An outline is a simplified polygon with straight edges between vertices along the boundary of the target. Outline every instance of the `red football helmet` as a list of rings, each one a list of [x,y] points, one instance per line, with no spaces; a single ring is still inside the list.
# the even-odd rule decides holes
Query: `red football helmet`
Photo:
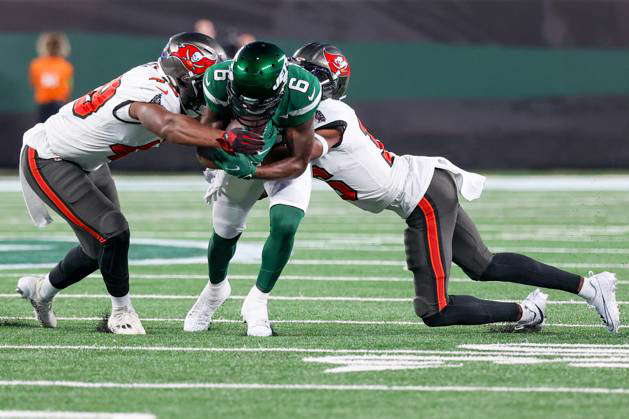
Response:
[[[157,62],[170,81],[178,90],[184,110],[200,114],[200,110],[204,103],[202,84],[202,79],[206,70],[213,65],[226,59],[226,55],[220,44],[210,37],[200,33],[190,32],[192,33],[181,33],[171,36]]]

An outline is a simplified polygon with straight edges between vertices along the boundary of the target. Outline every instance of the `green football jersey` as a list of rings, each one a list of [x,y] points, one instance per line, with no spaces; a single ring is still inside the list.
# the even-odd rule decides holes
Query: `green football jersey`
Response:
[[[321,98],[321,87],[317,78],[298,65],[289,63],[287,67],[288,73],[283,96],[273,116],[265,128],[264,135],[265,146],[258,154],[247,156],[254,164],[259,165],[275,143],[282,140],[277,137],[281,129],[298,126],[313,118]],[[229,115],[230,113],[227,85],[232,59],[211,66],[204,74],[203,87],[206,102],[210,110],[220,115]],[[217,161],[228,162],[232,160],[234,156],[221,150],[213,150]]]

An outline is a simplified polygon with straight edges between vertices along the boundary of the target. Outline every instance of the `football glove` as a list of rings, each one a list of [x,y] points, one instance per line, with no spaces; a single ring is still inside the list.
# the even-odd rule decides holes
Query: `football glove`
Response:
[[[217,140],[224,151],[232,154],[237,153],[250,154],[254,154],[262,149],[264,145],[264,140],[262,136],[254,132],[246,130],[242,128],[232,128],[234,129],[227,130],[222,137]]]
[[[236,158],[232,158],[226,161],[215,161],[215,164],[221,169],[228,174],[232,176],[244,179],[252,179],[256,171],[256,167],[252,161],[243,154],[234,154]]]

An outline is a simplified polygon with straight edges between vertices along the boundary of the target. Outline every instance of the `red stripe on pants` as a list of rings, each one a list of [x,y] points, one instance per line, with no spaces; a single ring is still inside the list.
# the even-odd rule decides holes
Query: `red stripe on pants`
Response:
[[[88,233],[95,238],[101,243],[105,243],[107,239],[81,221],[66,205],[58,196],[46,182],[43,177],[37,166],[35,158],[36,158],[36,153],[34,149],[28,146],[28,163],[30,171],[39,186],[44,193],[65,216],[74,224]]]
[[[419,206],[425,218],[426,224],[426,232],[428,240],[428,246],[430,261],[436,280],[436,285],[438,306],[439,312],[448,305],[445,294],[445,271],[443,266],[440,252],[439,237],[439,232],[437,224],[436,215],[434,209],[428,200],[424,197],[419,203]]]

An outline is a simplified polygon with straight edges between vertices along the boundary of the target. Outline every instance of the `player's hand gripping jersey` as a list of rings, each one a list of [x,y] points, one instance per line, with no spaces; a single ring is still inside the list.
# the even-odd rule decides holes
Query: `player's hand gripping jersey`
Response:
[[[320,103],[315,120],[315,130],[327,127],[345,127],[341,142],[334,147],[324,156],[312,161],[313,176],[326,182],[344,199],[364,210],[377,213],[389,208],[405,219],[417,206],[429,185],[436,167],[442,168],[453,173],[462,195],[470,200],[480,196],[485,177],[463,171],[442,157],[398,156],[386,150],[383,144],[370,133],[361,122],[352,108],[343,102],[332,99],[326,99]]]
[[[312,74],[295,64],[288,64],[286,72],[279,77],[286,77],[287,81],[282,98],[271,120],[264,129],[265,146],[258,154],[246,156],[241,154],[232,155],[221,150],[214,149],[210,150],[215,162],[222,164],[240,164],[242,159],[248,159],[255,165],[259,165],[275,143],[282,141],[278,136],[284,128],[299,126],[313,118],[321,98],[321,88],[318,80]],[[207,104],[211,111],[221,116],[231,116],[227,87],[232,60],[227,60],[213,66],[206,71],[203,82],[204,92]]]
[[[48,119],[45,123],[36,125],[23,136],[25,144],[35,149],[40,158],[59,158],[77,163],[85,170],[91,171],[110,161],[115,160],[135,151],[148,149],[159,144],[161,140],[129,116],[129,107],[132,102],[150,102],[160,104],[167,110],[174,113],[182,112],[178,95],[170,85],[156,63],[150,63],[134,68],[113,80],[62,107],[58,113]]]

